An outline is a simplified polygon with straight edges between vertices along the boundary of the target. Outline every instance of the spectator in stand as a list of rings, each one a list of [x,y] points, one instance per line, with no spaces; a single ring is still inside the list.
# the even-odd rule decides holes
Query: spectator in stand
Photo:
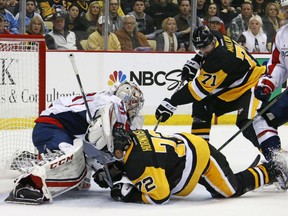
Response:
[[[5,28],[5,18],[1,13],[0,16],[0,34],[12,34],[10,31]]]
[[[232,19],[236,17],[239,13],[240,12],[236,10],[236,8],[231,6],[231,4],[232,0],[221,0],[220,3],[219,10],[219,14],[218,14],[220,19],[224,22],[225,28],[226,29],[228,29],[232,21]]]
[[[76,44],[78,49],[81,49],[82,47],[80,43],[81,40],[83,40],[87,39],[89,35],[86,32],[86,27],[83,21],[83,17],[80,16],[80,9],[78,5],[78,4],[73,3],[68,6],[66,15],[65,16],[65,29],[68,30],[69,30],[75,33],[77,40],[77,44]]]
[[[57,12],[55,11],[65,11],[66,9],[66,1],[64,0],[38,0],[38,6],[40,10],[40,14],[45,21],[51,21],[53,14]]]
[[[176,34],[178,39],[179,44],[185,43],[184,44],[184,46],[186,50],[189,49],[190,43],[190,34],[191,30],[190,26],[192,26],[191,19],[191,7],[190,0],[180,0],[179,5],[179,13],[175,16],[174,17],[176,21],[177,26],[177,30]],[[202,22],[200,18],[198,16],[196,22],[197,27],[202,26]]]
[[[118,14],[119,4],[119,0],[109,0],[109,14],[110,24],[109,31],[114,33],[118,30],[122,29],[123,24],[122,21],[123,16],[122,16]]]
[[[17,0],[8,0],[7,4],[6,9],[11,12],[14,16],[19,12],[19,1]]]
[[[136,26],[136,18],[131,15],[127,15],[123,17],[123,28],[119,30],[118,29],[115,33],[121,45],[121,50],[124,51],[152,51],[152,49],[149,44],[144,34],[140,32],[137,31]]]
[[[80,17],[80,9],[78,5],[78,4],[73,3],[68,6],[66,15],[65,20],[65,28],[69,30],[73,31],[73,28],[78,24],[77,20],[78,21]]]
[[[6,30],[7,30],[13,34],[19,34],[18,26],[18,22],[16,20],[14,16],[11,12],[6,9],[7,4],[7,0],[0,0],[0,14],[2,14],[5,20],[5,25],[4,23]]]
[[[102,14],[102,8],[99,3],[99,1],[94,1],[92,2],[91,2],[88,8],[88,10],[83,18],[82,18],[84,23],[86,27],[86,39],[87,39],[89,35],[97,30],[97,29],[96,25],[99,18]]]
[[[52,19],[53,25],[53,30],[49,32],[49,33],[45,35],[45,38],[48,49],[59,50],[77,50],[76,43],[76,36],[74,32],[65,29],[65,13],[61,11],[59,11],[54,14],[53,15]]]
[[[37,16],[41,19],[44,26],[44,32],[45,34],[48,33],[48,29],[41,16],[41,15],[36,12],[36,4],[35,0],[26,0],[26,11],[25,24],[26,28],[27,28],[30,22],[33,17]],[[18,25],[19,26],[20,24],[19,13],[17,13],[15,17],[16,21],[17,19]]]
[[[66,8],[69,8],[71,4],[77,5],[79,9],[79,14],[82,18],[83,15],[84,17],[87,12],[89,7],[90,1],[91,0],[86,1],[88,0],[71,0],[67,3]]]
[[[268,2],[272,2],[271,1],[265,0],[254,0],[252,1],[253,9],[253,14],[256,15],[256,14],[262,17],[265,15],[265,9]]]
[[[178,42],[177,37],[175,33],[177,28],[177,26],[175,18],[169,17],[165,19],[164,19],[162,23],[162,26],[163,32],[157,36],[156,42],[157,46],[156,47],[156,51],[163,52],[185,52],[186,50],[184,44],[181,45],[181,48],[179,43]]]
[[[104,16],[100,16],[97,23],[97,30],[90,35],[87,40],[87,50],[104,50],[104,39],[102,35],[103,31],[104,33],[104,28],[105,18]],[[107,45],[108,51],[121,51],[121,48],[120,43],[117,37],[114,33],[110,32],[109,31],[108,38],[108,43]]]
[[[208,24],[208,26],[211,30],[216,31],[218,31],[225,35],[226,33],[226,31],[223,32],[223,25],[224,25],[222,20],[219,17],[215,16],[211,18]]]
[[[171,0],[155,0],[155,4],[152,5],[144,10],[145,13],[151,16],[153,20],[157,30],[162,30],[162,22],[165,18],[172,17],[176,16],[179,12],[178,6],[170,1]]]
[[[216,3],[212,3],[208,6],[207,11],[207,13],[205,18],[203,20],[203,25],[208,26],[209,26],[210,21],[212,17],[218,17],[219,12],[218,7]],[[226,35],[226,31],[224,23],[222,21],[221,25],[221,29],[220,32],[224,35]]]
[[[38,16],[34,16],[30,21],[26,29],[26,33],[24,34],[31,35],[43,35],[41,36],[45,35],[45,30],[43,22],[43,20],[42,18]],[[35,42],[27,42],[27,44],[31,45],[37,43]],[[46,44],[46,48],[47,50],[47,46]]]
[[[31,35],[44,35],[45,33],[45,29],[42,18],[39,16],[36,16],[32,17],[26,29],[26,34]]]
[[[230,26],[227,32],[227,35],[231,37],[233,40],[238,41],[239,38],[242,33],[248,29],[248,24],[250,19],[253,15],[253,11],[252,4],[249,2],[243,2],[241,6],[241,13],[236,16],[232,21]]]
[[[267,49],[267,36],[264,32],[262,27],[263,25],[261,17],[259,15],[255,15],[251,17],[249,21],[248,30],[243,32],[241,36],[239,38],[238,43],[244,47],[250,52],[267,52],[272,51]]]
[[[278,29],[280,28],[280,19],[278,16],[280,11],[278,6],[275,2],[271,2],[269,3],[268,3],[265,9],[265,16],[262,17],[263,25],[263,29],[267,36],[268,43],[269,43],[273,44],[274,38]],[[271,50],[272,46],[270,49]]]
[[[119,1],[119,5],[117,12],[119,16],[123,17],[125,14],[123,10],[122,11],[122,6],[121,6],[124,2],[125,4],[125,1]],[[104,0],[98,0],[98,2],[102,9],[103,7],[104,9],[103,1]],[[96,0],[92,0],[92,2],[94,1]],[[121,4],[120,3],[121,2]]]
[[[136,19],[137,26],[137,30],[145,35],[147,39],[151,39],[150,38],[149,34],[153,33],[155,30],[155,28],[152,17],[148,15],[144,12],[145,6],[145,0],[135,0],[132,12],[128,13],[128,15],[133,15]]]
[[[204,18],[206,15],[208,5],[206,1],[207,0],[197,0],[197,16],[201,18]]]

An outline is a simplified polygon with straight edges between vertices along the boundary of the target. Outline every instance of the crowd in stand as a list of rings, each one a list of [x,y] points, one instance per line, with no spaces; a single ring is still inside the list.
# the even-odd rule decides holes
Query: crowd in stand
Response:
[[[181,52],[190,51],[190,34],[192,25],[191,10],[191,0],[109,0],[109,13],[107,18],[104,13],[104,5],[103,0],[26,0],[26,16],[25,20],[26,34],[40,34],[45,36],[48,49],[65,50],[105,50],[104,41],[105,21],[108,22],[108,30],[107,49],[121,51],[144,51],[171,52]],[[281,12],[278,0],[197,0],[197,6],[196,26],[206,25],[210,28],[232,38],[251,52],[270,52],[272,47],[274,37],[278,29],[288,22],[288,10]],[[15,0],[0,0],[0,34],[19,34],[19,2]],[[47,24],[51,24],[51,28],[47,28]]]

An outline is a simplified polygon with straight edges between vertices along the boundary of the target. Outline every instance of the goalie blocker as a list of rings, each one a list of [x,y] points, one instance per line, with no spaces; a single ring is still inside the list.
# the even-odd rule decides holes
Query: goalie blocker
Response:
[[[63,143],[59,144],[60,150],[41,155],[42,159],[34,163],[33,167],[28,168],[26,172],[20,176],[15,180],[16,186],[5,200],[5,202],[16,203],[34,204],[51,203],[54,197],[58,196],[61,194],[78,186],[86,176],[87,172],[83,150],[83,141],[80,139],[75,139],[73,145]]]

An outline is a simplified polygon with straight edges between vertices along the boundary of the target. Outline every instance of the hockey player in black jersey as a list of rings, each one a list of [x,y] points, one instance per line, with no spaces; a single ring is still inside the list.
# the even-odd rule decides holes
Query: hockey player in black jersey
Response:
[[[241,172],[234,174],[230,167],[224,155],[203,139],[192,134],[182,132],[171,135],[165,135],[158,132],[146,130],[138,130],[127,132],[121,129],[114,129],[113,132],[114,141],[111,146],[107,146],[110,151],[118,161],[123,163],[121,168],[131,183],[118,182],[113,185],[110,194],[114,200],[128,202],[154,204],[163,204],[167,203],[172,195],[181,196],[186,196],[191,193],[198,183],[204,186],[211,194],[215,198],[219,198],[238,197],[249,191],[253,190],[267,184],[278,181],[285,190],[287,187],[287,167],[280,169],[276,168],[272,162],[261,164],[255,167],[251,167]]]
[[[258,64],[257,60],[253,58],[251,54],[242,47],[228,37],[216,32],[210,31],[207,26],[202,26],[194,29],[192,40],[193,44],[199,53],[185,64],[182,71],[182,80],[189,81],[186,85],[178,91],[172,95],[171,99],[165,98],[158,107],[155,114],[157,120],[164,122],[171,117],[178,106],[190,103],[193,103],[192,114],[193,118],[192,133],[200,136],[209,142],[212,117],[214,115],[219,116],[232,111],[238,111],[236,124],[240,129],[249,121],[252,107],[253,95],[250,89],[255,86],[260,76],[265,72],[266,68]],[[252,125],[243,131],[243,135],[253,143],[259,149],[259,145]]]

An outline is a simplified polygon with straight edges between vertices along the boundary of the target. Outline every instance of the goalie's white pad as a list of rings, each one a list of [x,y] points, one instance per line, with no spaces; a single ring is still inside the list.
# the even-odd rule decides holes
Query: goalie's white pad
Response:
[[[85,177],[87,173],[86,165],[83,150],[83,142],[78,140],[74,140],[74,145],[62,143],[58,146],[62,151],[56,151],[50,152],[44,155],[41,155],[42,159],[38,162],[24,174],[19,177],[16,181],[17,185],[15,189],[10,193],[10,199],[6,201],[12,201],[21,202],[21,196],[17,198],[17,192],[22,189],[18,186],[20,185],[27,189],[31,187],[35,190],[40,191],[44,196],[43,200],[52,202],[52,198],[53,198],[61,194],[78,186]],[[25,200],[34,198],[26,197],[25,196]],[[31,193],[27,193],[27,197]],[[35,202],[38,203],[39,201]]]
[[[87,133],[88,141],[94,145],[98,150],[102,149],[107,145],[109,151],[113,146],[113,140],[112,133],[113,127],[116,122],[116,116],[113,103],[110,103],[105,106],[97,111],[96,117],[94,121],[92,122],[87,131]]]

